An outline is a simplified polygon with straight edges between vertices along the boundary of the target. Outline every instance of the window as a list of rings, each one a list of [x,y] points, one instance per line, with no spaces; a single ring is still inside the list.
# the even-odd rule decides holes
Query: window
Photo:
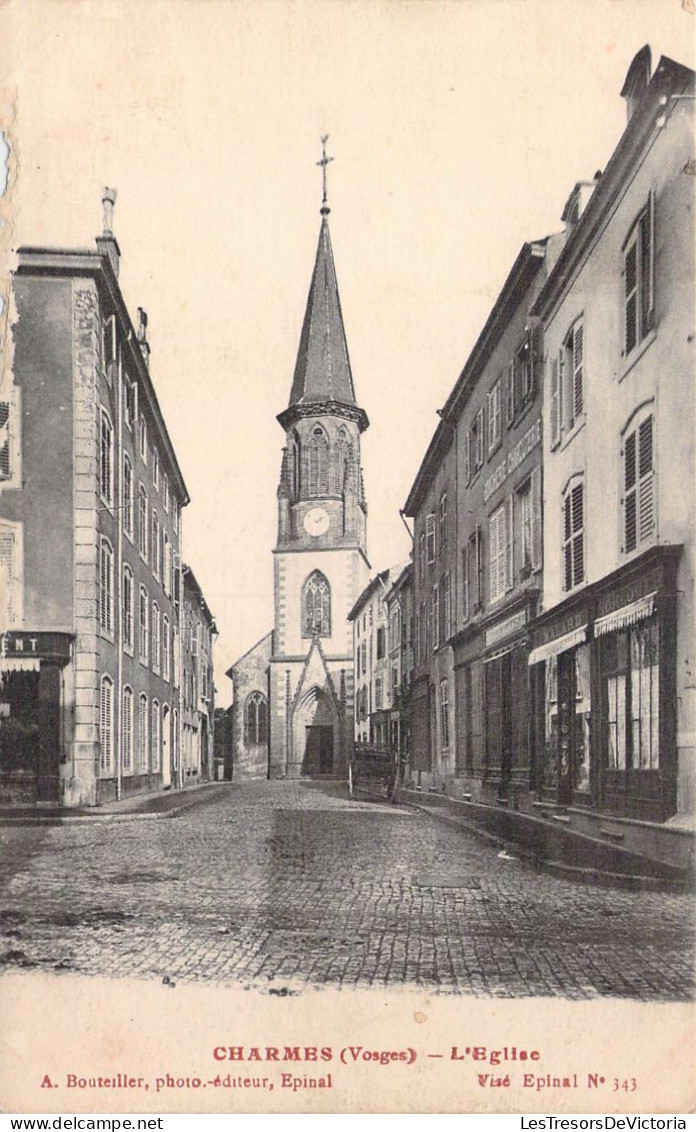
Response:
[[[163,505],[165,513],[169,513],[170,507],[170,489],[169,478],[167,474],[163,472],[163,484],[162,488],[163,500]]]
[[[473,479],[477,471],[482,467],[484,460],[484,413],[482,407],[476,414],[470,430],[469,439],[469,478]]]
[[[483,547],[481,531],[478,526],[463,549],[463,616],[466,620],[473,614],[481,610],[483,606]]]
[[[105,774],[112,772],[113,758],[113,705],[114,685],[112,679],[106,675],[101,678],[100,699],[100,724],[99,728],[100,740],[100,773]]]
[[[148,507],[146,489],[141,483],[139,487],[138,504],[138,523],[139,547],[140,555],[146,563],[148,559]]]
[[[361,646],[362,664],[362,674],[365,675],[367,671],[367,645],[365,641],[363,641]]]
[[[21,623],[23,616],[22,539],[22,525],[0,520],[0,625],[4,630]]]
[[[103,409],[101,415],[100,468],[100,495],[103,501],[111,509],[113,505],[113,428],[108,415]]]
[[[255,744],[266,744],[268,739],[268,710],[266,697],[260,691],[254,691],[248,695],[245,704],[244,716],[245,730],[245,741],[248,745]]]
[[[653,460],[653,415],[644,419],[626,435],[622,450],[624,487],[623,504],[623,552],[627,554],[652,541],[656,528],[655,505],[655,476]]]
[[[181,660],[180,647],[180,633],[178,628],[172,625],[172,662],[173,684],[177,690],[180,686],[180,664]]]
[[[490,546],[489,567],[490,602],[499,601],[513,585],[513,498],[509,497],[491,516],[489,523]]]
[[[505,405],[506,425],[511,425],[515,416],[515,361],[509,362],[504,371],[505,385]]]
[[[352,448],[346,428],[340,427],[332,457],[332,492],[338,495],[342,494],[345,488],[350,481],[352,473],[353,456]]]
[[[624,285],[624,352],[626,356],[644,339],[654,324],[654,198],[651,192],[645,207],[636,221],[624,246],[624,267],[623,271]]]
[[[490,454],[496,449],[500,442],[501,438],[501,381],[499,378],[494,384],[488,394],[488,453]]]
[[[425,662],[427,655],[427,644],[428,640],[427,629],[427,608],[425,602],[422,602],[420,612],[420,655],[421,663]]]
[[[563,585],[566,591],[573,589],[583,581],[585,576],[584,516],[584,483],[576,477],[567,488],[563,498],[563,549],[564,571]]]
[[[152,451],[152,468],[153,486],[159,491],[160,474],[159,465],[159,456],[158,449],[153,446]]]
[[[18,487],[22,485],[21,464],[20,428],[21,423],[20,398],[20,388],[16,386],[11,389],[10,399],[0,400],[0,485],[10,486],[14,483]]]
[[[124,382],[124,409],[125,421],[128,429],[132,431],[137,419],[138,392],[138,388],[136,383],[125,377]]]
[[[131,461],[128,455],[124,453],[123,472],[123,529],[127,536],[132,540],[133,536],[133,527],[134,491],[133,470]]]
[[[151,549],[152,557],[152,567],[154,576],[159,580],[161,579],[162,567],[162,548],[160,532],[160,524],[157,512],[152,510],[152,545]]]
[[[102,538],[100,548],[100,600],[99,604],[100,616],[100,628],[105,635],[113,638],[113,548],[107,539]]]
[[[162,639],[163,665],[162,675],[164,680],[169,682],[171,674],[171,648],[170,625],[168,615],[164,614],[163,618]]]
[[[386,631],[384,627],[377,627],[377,659],[383,659],[386,654]]]
[[[157,602],[153,602],[152,607],[152,622],[151,626],[152,646],[152,665],[154,673],[159,673],[161,665],[161,614]]]
[[[141,585],[139,593],[139,657],[141,662],[147,664],[149,657],[149,625],[148,620],[149,608],[147,590]]]
[[[437,650],[440,642],[439,633],[439,618],[440,602],[439,587],[436,583],[432,588],[431,609],[431,621],[432,643],[433,651]]]
[[[303,598],[303,620],[302,633],[303,637],[310,637],[316,635],[327,638],[331,633],[331,597],[329,583],[320,571],[314,571],[305,582]]]
[[[534,372],[535,348],[532,332],[528,331],[525,336],[522,343],[515,353],[512,369],[513,401],[513,415],[519,411],[527,402],[534,393]]]
[[[172,499],[172,518],[174,533],[179,534],[180,514],[180,510],[178,501],[174,496]]]
[[[534,570],[540,569],[542,556],[541,474],[541,468],[536,468],[532,474],[517,490],[518,530],[518,546],[516,567],[521,578],[525,578]]]
[[[122,767],[125,772],[131,772],[133,765],[133,691],[129,686],[125,686],[123,693],[123,715],[122,738]]]
[[[448,749],[450,745],[449,697],[449,681],[445,678],[440,681],[440,729],[441,745],[444,750]]]
[[[425,578],[426,568],[426,544],[425,533],[421,532],[419,539],[419,571],[421,584]]]
[[[116,362],[118,354],[118,347],[116,321],[115,315],[112,315],[102,321],[101,331],[102,339],[102,365],[104,375],[111,384],[112,380],[113,363]]]
[[[139,450],[142,461],[146,464],[147,462],[148,447],[147,442],[147,427],[145,419],[141,414],[139,421]]]
[[[148,702],[146,694],[141,694],[139,698],[138,727],[138,768],[141,773],[147,772],[148,768]]]
[[[132,655],[134,646],[134,587],[133,574],[130,566],[124,563],[123,573],[122,611],[123,619],[123,648]]]
[[[428,563],[433,563],[435,559],[435,513],[429,513],[426,518],[426,543],[427,559]]]
[[[307,494],[310,498],[328,494],[328,439],[323,429],[318,425],[313,430],[309,441],[304,450],[306,454],[307,468]]]
[[[381,677],[377,677],[375,681],[375,710],[381,710],[383,707],[383,681]]]
[[[447,547],[448,539],[448,526],[447,503],[447,493],[441,495],[439,506],[439,529],[440,551],[442,551]]]
[[[578,319],[564,340],[560,358],[561,374],[560,390],[562,414],[561,427],[569,433],[583,414],[584,395],[583,382],[583,321]]]
[[[163,532],[162,538],[163,544],[163,587],[166,595],[170,596],[172,592],[172,548],[166,532]]]
[[[160,768],[161,732],[159,704],[157,700],[153,700],[152,707],[151,748],[151,769],[153,773],[158,773]]]

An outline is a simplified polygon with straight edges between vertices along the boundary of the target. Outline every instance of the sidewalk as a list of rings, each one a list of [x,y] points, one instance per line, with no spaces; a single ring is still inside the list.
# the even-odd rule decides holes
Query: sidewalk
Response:
[[[193,806],[216,800],[230,791],[234,783],[226,782],[205,783],[166,791],[133,796],[94,807],[63,807],[52,805],[0,805],[0,826],[45,824],[52,825],[92,822],[110,822],[140,820],[155,820],[171,818]]]

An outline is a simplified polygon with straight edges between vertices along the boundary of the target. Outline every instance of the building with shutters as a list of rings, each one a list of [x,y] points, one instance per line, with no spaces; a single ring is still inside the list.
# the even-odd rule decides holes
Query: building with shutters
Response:
[[[216,623],[197,580],[190,566],[184,564],[182,568],[183,582],[183,597],[181,615],[182,668],[181,720],[182,724],[180,772],[182,786],[213,780],[214,776],[214,698],[213,647],[217,631]]]
[[[398,735],[392,727],[396,698],[396,688],[400,681],[400,658],[396,659],[392,645],[398,626],[392,600],[392,617],[387,600],[394,595],[392,588],[405,569],[403,565],[379,572],[366,586],[347,616],[352,626],[355,693],[355,740],[361,742],[369,742],[381,746],[398,745]],[[394,678],[394,665],[398,674]]]
[[[104,230],[94,250],[21,248],[13,281],[13,299],[17,316],[0,388],[0,783],[5,799],[70,805],[96,804],[134,793],[160,789],[176,784],[180,741],[180,516],[189,496],[159,405],[150,368],[145,313],[132,323],[118,284],[120,252],[112,231],[113,191],[104,195]]]
[[[626,128],[604,172],[574,189],[564,211],[566,243],[532,310],[544,331],[544,534],[543,611],[532,628],[530,664],[535,702],[534,740],[537,787],[541,806],[567,826],[617,844],[677,860],[684,826],[695,809],[696,714],[694,561],[694,178],[685,174],[694,152],[694,72],[663,57],[653,71],[650,48],[645,46],[632,61],[622,92],[629,113]]]
[[[528,315],[562,243],[560,235],[523,245],[483,329],[441,413],[441,419],[407,500],[404,513],[414,518],[414,675],[411,693],[411,767],[416,785],[446,790],[479,800],[518,805],[531,786],[527,663],[530,626],[536,616],[542,575],[542,338],[540,324]]]
[[[392,570],[384,599],[387,610],[390,702],[389,711],[389,745],[400,752],[402,765],[406,772],[410,766],[411,748],[410,736],[411,730],[411,690],[413,678],[413,646],[414,628],[413,605],[413,563],[411,559],[403,567]]]

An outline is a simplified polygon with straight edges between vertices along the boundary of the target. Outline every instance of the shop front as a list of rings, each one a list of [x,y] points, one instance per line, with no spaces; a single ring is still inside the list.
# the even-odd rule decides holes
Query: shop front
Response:
[[[0,799],[10,803],[56,803],[60,801],[60,770],[63,742],[63,669],[70,659],[72,636],[68,634],[11,632],[0,636]]]
[[[565,807],[578,807],[629,818],[661,822],[676,811],[676,575],[679,547],[656,548],[543,616],[534,628],[529,661],[535,713],[534,774],[538,798]]]

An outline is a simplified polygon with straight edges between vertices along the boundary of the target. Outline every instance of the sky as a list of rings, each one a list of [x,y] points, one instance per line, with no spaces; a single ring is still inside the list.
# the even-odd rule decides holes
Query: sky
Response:
[[[229,704],[231,688],[224,671],[273,625],[272,553],[276,532],[276,492],[284,434],[274,418],[287,404],[319,230],[321,133],[328,133],[330,226],[356,394],[372,422],[363,439],[370,561],[375,571],[406,559],[410,541],[399,516],[438,417],[522,243],[561,229],[560,214],[573,185],[605,166],[625,125],[625,105],[619,95],[630,61],[643,45],[693,67],[695,60],[695,0],[301,0],[11,0],[0,7],[0,74],[10,78],[0,101],[15,170],[10,192],[12,245],[91,246],[101,227],[102,186],[118,188],[114,227],[122,252],[120,283],[132,316],[139,305],[148,310],[152,377],[191,497],[184,516],[184,558],[193,567],[220,628],[215,660],[218,704]]]

